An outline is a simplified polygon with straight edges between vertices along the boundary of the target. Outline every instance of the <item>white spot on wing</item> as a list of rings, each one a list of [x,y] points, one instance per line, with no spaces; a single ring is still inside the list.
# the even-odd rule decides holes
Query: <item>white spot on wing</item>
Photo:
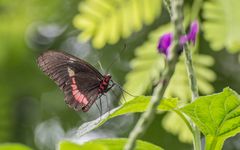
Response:
[[[76,60],[74,58],[70,58],[69,61],[71,63],[72,63]]]
[[[71,77],[75,75],[74,71],[70,68],[68,66],[68,72],[70,77]]]

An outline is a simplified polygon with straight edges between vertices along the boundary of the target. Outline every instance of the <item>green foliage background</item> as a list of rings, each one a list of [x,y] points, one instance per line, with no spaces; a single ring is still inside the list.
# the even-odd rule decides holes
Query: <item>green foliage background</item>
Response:
[[[13,1],[1,0],[0,5],[0,120],[0,143],[13,142],[25,144],[35,149],[53,149],[54,141],[49,144],[45,142],[40,143],[36,130],[42,123],[54,118],[64,133],[81,125],[82,123],[98,117],[98,112],[85,114],[71,110],[64,104],[63,95],[59,90],[38,68],[35,60],[39,54],[49,49],[63,50],[76,55],[94,64],[100,61],[105,70],[117,56],[120,61],[116,62],[110,71],[115,81],[121,84],[126,90],[135,95],[150,95],[157,80],[158,74],[162,69],[164,64],[163,57],[156,52],[157,41],[163,33],[171,31],[167,10],[163,8],[162,0],[76,0],[62,1],[32,0]],[[202,2],[202,8],[199,16],[201,29],[193,59],[198,79],[200,94],[207,94],[219,91],[224,87],[229,86],[240,93],[239,63],[240,37],[239,23],[240,9],[240,2],[236,0],[225,1],[221,0],[207,0]],[[142,139],[167,149],[191,149],[191,137],[186,127],[179,122],[177,117],[169,113],[163,113],[158,115],[155,121]],[[179,97],[185,104],[190,98],[183,57],[182,57],[175,74],[165,96]],[[194,1],[185,1],[185,14],[186,30],[189,23],[190,14],[194,14],[194,9],[190,9]],[[227,142],[224,148],[229,149],[239,148],[233,144],[238,138],[238,135]],[[127,125],[128,131],[117,136],[126,138],[136,119]],[[118,106],[118,99],[111,97],[114,106]],[[126,43],[127,48],[120,57],[119,53]],[[63,134],[58,140],[53,136],[57,142],[67,135]],[[116,118],[113,123],[124,118]],[[105,130],[112,127],[105,125]],[[175,123],[181,124],[177,127],[176,128]],[[131,98],[125,95],[126,99]]]

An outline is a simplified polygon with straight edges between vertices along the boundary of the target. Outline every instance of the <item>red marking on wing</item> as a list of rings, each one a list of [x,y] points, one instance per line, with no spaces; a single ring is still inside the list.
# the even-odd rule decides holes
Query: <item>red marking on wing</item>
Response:
[[[72,90],[77,90],[77,85],[76,84],[72,84],[72,86],[71,84]]]
[[[71,84],[72,89],[72,93],[74,97],[78,102],[83,104],[86,105],[88,104],[87,96],[86,98],[85,95],[84,95],[78,90],[75,79],[73,76],[72,81],[72,86]]]

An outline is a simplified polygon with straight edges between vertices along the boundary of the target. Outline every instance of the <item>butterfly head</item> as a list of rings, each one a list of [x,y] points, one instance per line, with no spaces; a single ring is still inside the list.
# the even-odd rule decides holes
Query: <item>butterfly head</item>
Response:
[[[106,74],[105,76],[104,74],[104,81],[108,83],[110,82],[108,81],[110,81],[112,76],[110,74]]]

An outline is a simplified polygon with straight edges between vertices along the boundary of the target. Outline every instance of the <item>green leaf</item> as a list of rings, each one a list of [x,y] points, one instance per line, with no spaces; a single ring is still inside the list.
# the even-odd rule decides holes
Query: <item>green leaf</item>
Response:
[[[110,1],[102,0],[88,0],[80,3],[79,9],[80,13],[76,16],[73,22],[75,27],[82,31],[79,36],[80,40],[86,41],[92,38],[92,43],[95,48],[99,48],[103,47],[106,43],[113,44],[119,41],[120,37],[126,38],[130,36],[134,32],[138,31],[142,28],[144,24],[148,25],[152,23],[156,17],[160,15],[161,11],[161,0],[114,0]]]
[[[144,112],[146,109],[151,98],[152,97],[146,96],[140,96],[131,100],[116,108],[111,110],[111,111],[106,113],[100,117],[92,121],[88,122],[85,123],[80,126],[78,131],[78,135],[81,136],[85,134],[98,127],[110,119],[117,116],[123,115],[129,113]],[[176,106],[177,108],[177,102],[178,100],[174,98],[165,98],[167,99],[163,99],[161,104],[159,105],[158,110],[167,110],[174,109]]]
[[[4,144],[0,144],[0,150],[32,150],[32,149],[22,144],[12,143],[6,143]]]
[[[226,48],[231,52],[236,52],[240,50],[240,32],[239,28],[240,24],[240,1],[238,0],[212,0],[210,1],[205,1],[204,3],[203,12],[203,16],[205,20],[204,25],[203,23],[204,34],[205,38],[209,41],[212,48],[212,49],[216,50],[220,50],[224,48]]]
[[[220,148],[223,144],[224,140],[235,135],[240,132],[240,98],[238,94],[234,91],[229,88],[226,88],[220,93],[207,96],[198,97],[194,102],[183,107],[181,110],[191,118],[200,129],[206,137],[206,148],[209,149]]]
[[[78,149],[85,150],[95,149],[100,150],[121,150],[123,149],[125,144],[127,140],[128,139],[121,138],[118,138],[114,139],[99,139],[88,142],[85,143],[81,145],[74,143],[73,143],[69,141],[62,141],[59,146],[60,150],[80,150]],[[137,142],[135,150],[163,150],[163,149],[157,146],[147,142],[139,140],[137,140]]]
[[[161,100],[161,102],[159,106],[159,109],[162,110],[167,110],[165,111],[170,110],[177,108],[179,102],[178,98],[172,98],[170,99],[165,99]]]

